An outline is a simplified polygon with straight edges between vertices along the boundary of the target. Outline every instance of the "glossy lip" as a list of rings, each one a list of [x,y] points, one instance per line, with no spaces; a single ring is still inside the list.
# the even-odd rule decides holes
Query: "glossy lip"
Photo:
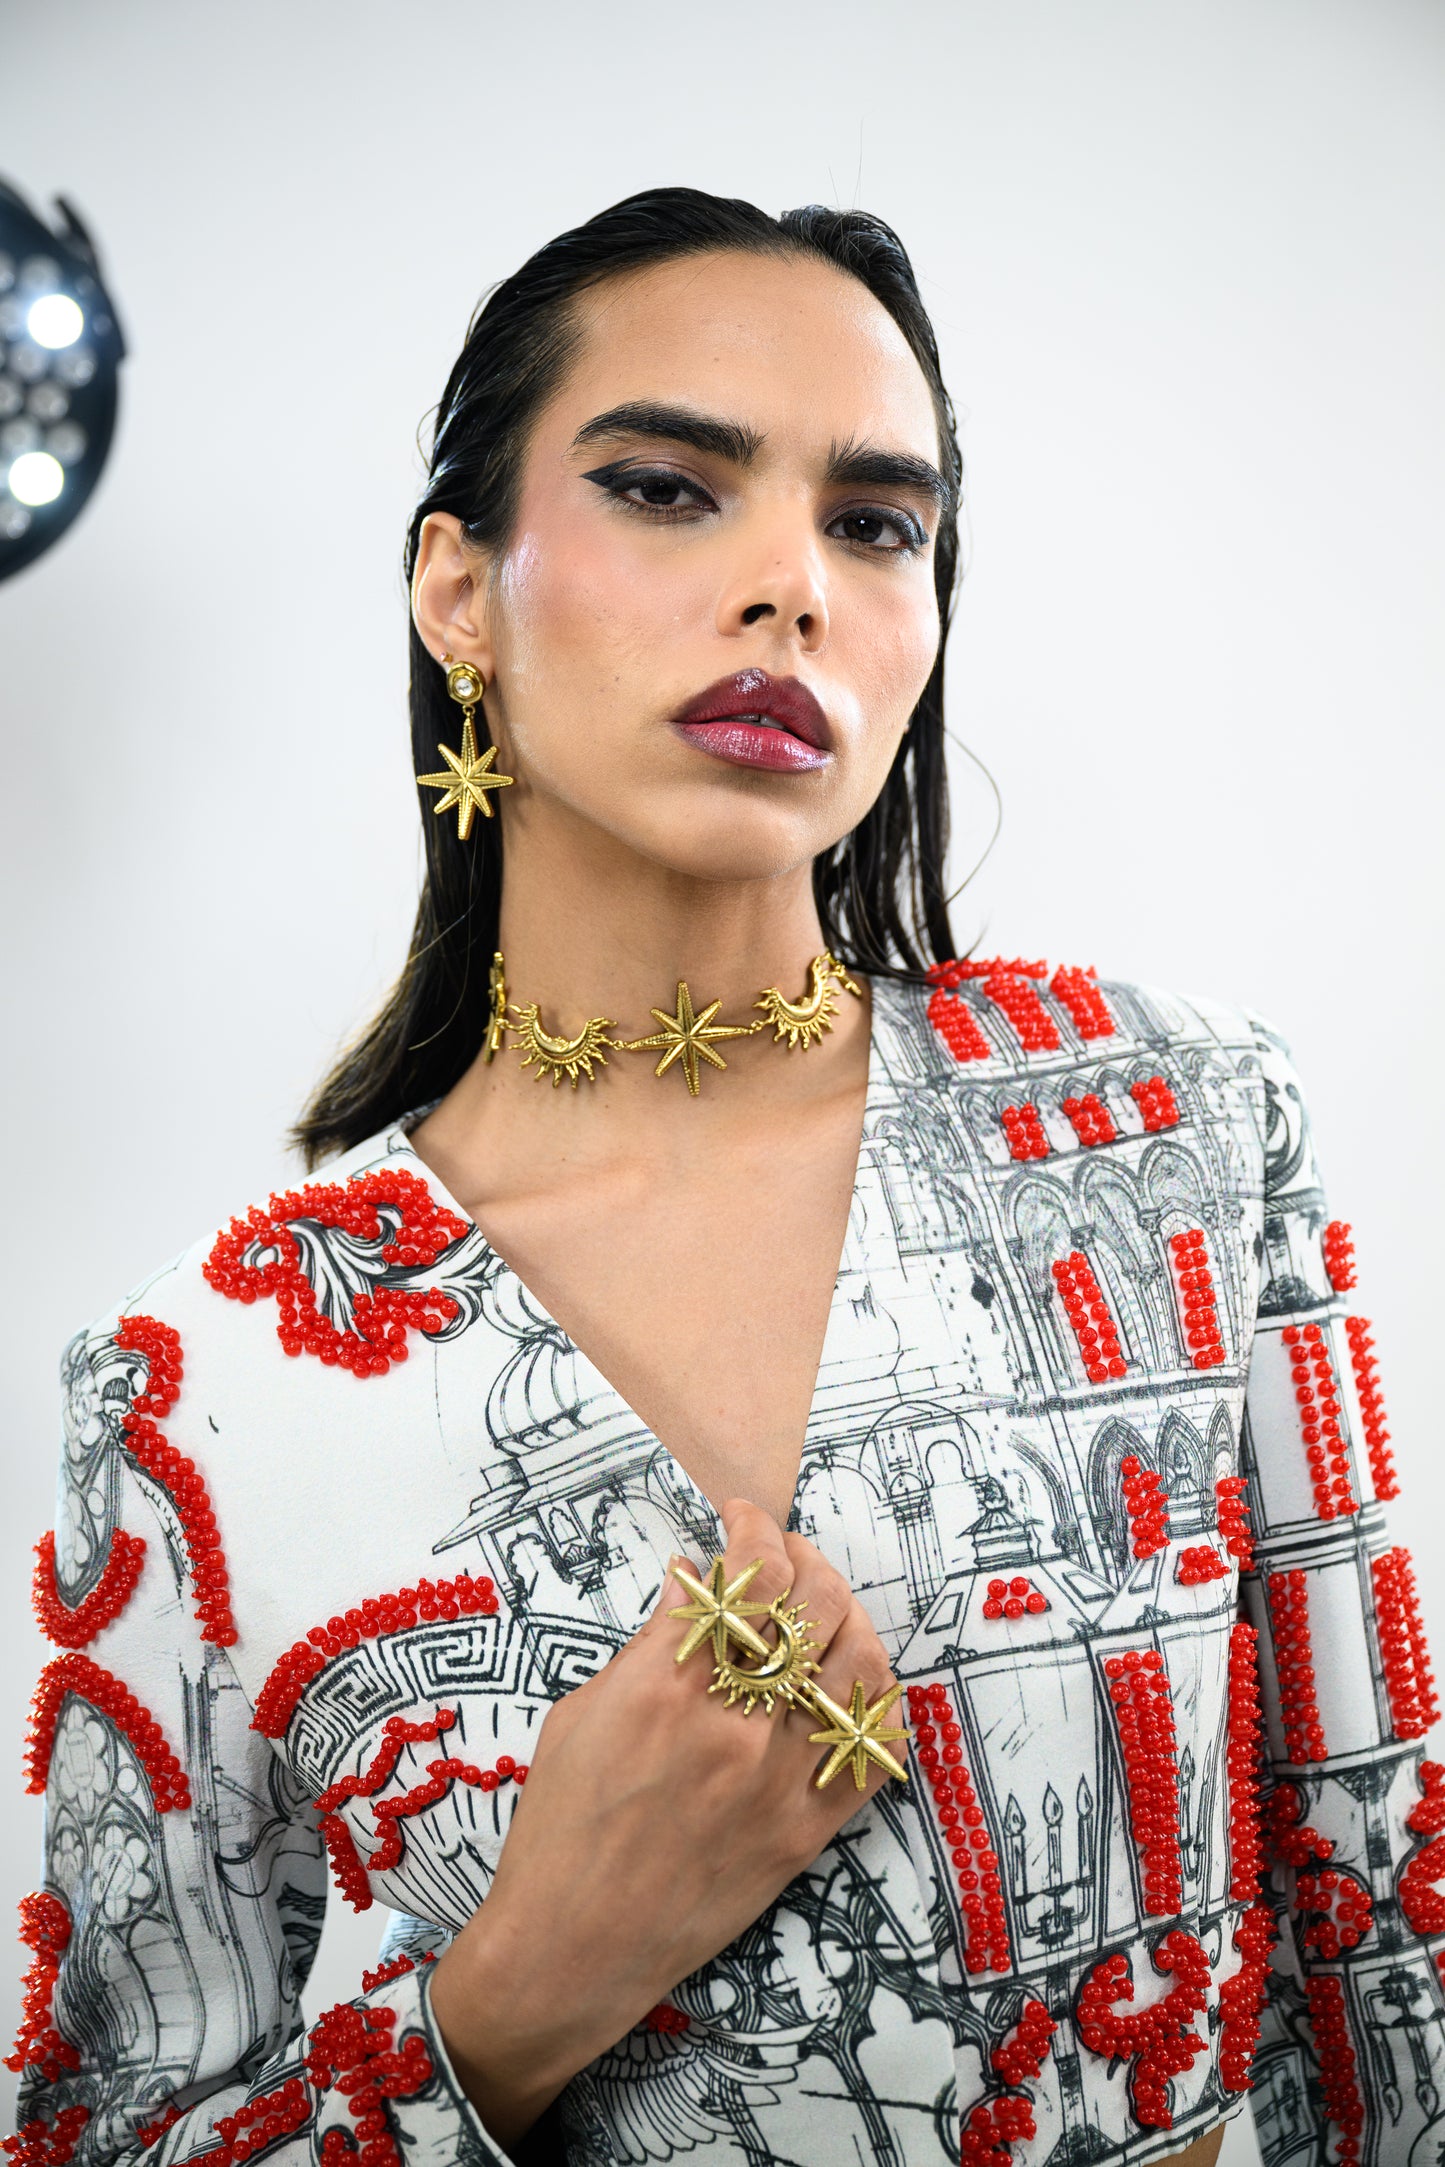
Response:
[[[671,718],[674,727],[720,722],[761,724],[779,731],[825,754],[832,750],[832,735],[825,712],[812,692],[796,678],[776,678],[761,668],[750,668],[718,681],[704,690]]]

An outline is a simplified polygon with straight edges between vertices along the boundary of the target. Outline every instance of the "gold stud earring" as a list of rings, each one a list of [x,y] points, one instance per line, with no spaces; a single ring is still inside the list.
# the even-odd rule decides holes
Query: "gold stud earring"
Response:
[[[485,677],[475,665],[455,662],[446,651],[441,660],[447,671],[447,689],[450,697],[463,707],[463,733],[460,753],[441,743],[437,748],[447,765],[443,771],[416,775],[417,783],[443,792],[432,810],[439,815],[455,807],[458,812],[458,839],[467,840],[477,808],[490,820],[493,811],[488,793],[512,784],[516,778],[491,771],[498,752],[494,744],[478,757],[473,712],[485,692]]]

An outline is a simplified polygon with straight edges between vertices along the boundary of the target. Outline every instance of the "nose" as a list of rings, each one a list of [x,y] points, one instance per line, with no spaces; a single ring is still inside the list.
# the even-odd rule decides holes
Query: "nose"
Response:
[[[825,575],[817,538],[810,519],[775,514],[765,522],[757,522],[745,541],[741,535],[731,574],[719,596],[718,629],[729,636],[756,625],[766,624],[783,634],[793,633],[804,652],[817,653],[827,642],[829,622]]]

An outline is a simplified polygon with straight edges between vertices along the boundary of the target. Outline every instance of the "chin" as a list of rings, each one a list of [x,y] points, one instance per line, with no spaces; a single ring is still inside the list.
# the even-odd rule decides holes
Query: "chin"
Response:
[[[847,829],[835,830],[832,824],[798,818],[798,813],[733,799],[708,803],[683,822],[672,820],[623,837],[638,854],[683,876],[711,882],[745,882],[784,877],[832,846]]]

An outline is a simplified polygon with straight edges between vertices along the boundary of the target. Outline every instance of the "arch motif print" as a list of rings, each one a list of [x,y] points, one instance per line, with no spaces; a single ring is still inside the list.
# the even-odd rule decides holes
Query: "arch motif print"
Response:
[[[32,1700],[30,1728],[26,1751],[27,1790],[34,1795],[44,1794],[60,1707],[68,1693],[86,1700],[127,1736],[150,1781],[154,1807],[159,1814],[191,1807],[189,1781],[151,1714],[119,1679],[84,1655],[72,1652],[57,1658],[44,1668]]]

